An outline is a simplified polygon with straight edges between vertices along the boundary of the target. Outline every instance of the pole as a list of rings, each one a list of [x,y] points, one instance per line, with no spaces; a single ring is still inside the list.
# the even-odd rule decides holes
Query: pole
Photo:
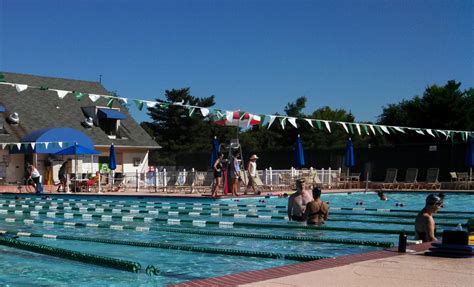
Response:
[[[138,192],[139,188],[139,179],[138,168],[136,171],[136,192]]]

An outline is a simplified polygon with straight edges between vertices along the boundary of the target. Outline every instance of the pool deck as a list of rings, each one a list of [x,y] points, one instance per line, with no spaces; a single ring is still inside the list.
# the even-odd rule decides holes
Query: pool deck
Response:
[[[343,256],[255,271],[237,273],[224,276],[191,281],[170,286],[178,287],[219,286],[256,286],[261,287],[270,286],[293,287],[302,286],[430,286],[474,286],[474,258],[462,259],[441,258],[424,256],[422,252],[430,248],[430,243],[409,246],[409,252],[402,254],[393,250],[382,250],[359,254]],[[73,193],[68,195],[89,196],[141,196],[202,198],[209,197],[199,193],[173,193],[153,192],[143,190],[138,192],[132,191],[99,193]],[[328,194],[332,193],[365,192],[365,189],[324,189],[324,193]],[[418,192],[461,192],[457,190],[421,190]],[[17,188],[4,189],[0,187],[0,193],[17,193]],[[261,193],[260,197],[270,194],[274,195],[285,191]],[[46,192],[45,195],[65,194],[64,193]],[[256,195],[242,195],[238,198],[253,197]],[[386,190],[387,193],[400,191],[398,190]],[[463,192],[474,193],[474,190],[464,191]],[[224,196],[220,198],[234,198],[230,196]],[[367,192],[374,192],[374,189]]]

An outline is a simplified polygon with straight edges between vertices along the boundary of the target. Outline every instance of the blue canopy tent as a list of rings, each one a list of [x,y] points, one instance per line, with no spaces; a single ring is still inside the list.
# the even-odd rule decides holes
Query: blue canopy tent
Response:
[[[300,168],[304,166],[305,165],[304,154],[301,137],[298,135],[295,145],[294,155],[293,160],[293,164],[296,168]]]
[[[466,152],[466,159],[465,157],[466,166],[469,167],[469,178],[468,189],[470,189],[470,184],[472,180],[472,167],[474,167],[474,134],[473,136],[472,134],[467,143]]]
[[[211,154],[210,165],[212,169],[214,165],[214,164],[218,157],[218,155],[220,148],[220,144],[216,137],[215,136],[212,142],[212,147]]]
[[[344,164],[347,168],[347,177],[348,179],[350,174],[349,172],[351,167],[355,166],[355,162],[353,144],[351,138],[349,138],[346,145],[345,156]]]
[[[74,190],[76,190],[77,186],[77,171],[78,169],[77,164],[78,160],[77,156],[80,155],[89,155],[100,154],[101,152],[95,150],[75,143],[74,145],[66,148],[54,154],[57,155],[74,155],[75,157],[75,169],[76,179],[74,182]]]

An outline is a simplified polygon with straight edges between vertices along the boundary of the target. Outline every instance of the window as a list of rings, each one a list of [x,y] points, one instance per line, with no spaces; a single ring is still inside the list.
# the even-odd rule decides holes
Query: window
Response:
[[[103,108],[98,108],[97,113],[98,120],[99,124],[99,126],[109,137],[114,138],[117,136],[117,132],[119,124],[119,120],[126,119],[126,115],[122,113],[117,109]]]

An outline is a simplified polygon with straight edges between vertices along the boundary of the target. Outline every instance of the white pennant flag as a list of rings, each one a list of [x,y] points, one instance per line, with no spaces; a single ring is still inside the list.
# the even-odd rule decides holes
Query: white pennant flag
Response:
[[[402,133],[406,133],[405,132],[402,128],[394,126],[393,128],[398,131]]]
[[[450,131],[446,131],[446,141],[448,139],[450,135]]]
[[[63,99],[69,92],[70,94],[70,91],[60,90],[55,89],[51,89],[51,90],[56,91],[57,94],[60,99]]]
[[[324,122],[327,129],[331,134],[330,124],[329,126],[329,121],[322,121]]]
[[[16,143],[18,150],[21,150],[21,143]]]
[[[349,133],[349,131],[345,123],[343,122],[339,122],[337,123],[341,124],[346,132],[347,133]]]
[[[422,130],[416,129],[415,128],[415,132],[421,135],[425,135]]]
[[[63,146],[63,142],[58,142],[59,147],[62,148]]]
[[[44,142],[45,146],[45,149],[48,149],[49,142]]]
[[[287,119],[286,117],[283,117],[281,121],[280,122],[281,125],[283,130],[285,129],[285,123]]]
[[[97,94],[89,94],[89,98],[92,102],[96,102],[101,96]]]
[[[276,116],[270,115],[269,124],[268,122],[268,127],[267,128],[269,129],[271,125],[272,125],[276,118]]]
[[[359,135],[361,135],[361,130],[360,125],[356,123],[355,126],[356,124],[356,128],[357,130]]]
[[[234,112],[230,111],[226,111],[226,120],[230,123],[234,122],[233,121],[233,116]]]
[[[313,123],[311,119],[306,119],[308,118],[305,119],[312,128],[314,128],[314,127]]]
[[[289,120],[288,121],[296,128],[297,128],[296,119],[296,118],[291,117],[287,119]]]
[[[19,93],[27,89],[28,87],[28,85],[22,84],[15,84],[15,87],[18,93]]]
[[[446,133],[445,132],[441,130],[438,130],[436,131],[444,135],[445,137],[446,135]]]
[[[431,129],[426,129],[426,132],[433,137],[436,137],[433,133]]]
[[[145,101],[145,102],[147,106],[147,107],[151,108],[155,107],[158,103],[157,102]]]
[[[0,84],[7,85],[14,87],[15,85],[16,84],[5,82],[0,82]]]
[[[128,99],[126,98],[118,98],[121,100],[126,104],[128,103]]]
[[[369,127],[373,134],[376,135],[376,133],[373,125],[369,125]]]
[[[7,145],[6,143],[2,143],[1,146],[2,144],[2,149],[5,149]]]
[[[390,134],[390,133],[387,127],[382,125],[380,125],[380,127],[382,130],[383,131],[388,134]]]
[[[31,146],[34,151],[35,149],[36,143],[32,143],[34,142],[30,143]]]
[[[205,108],[200,108],[201,113],[205,118],[209,113],[209,109]]]

